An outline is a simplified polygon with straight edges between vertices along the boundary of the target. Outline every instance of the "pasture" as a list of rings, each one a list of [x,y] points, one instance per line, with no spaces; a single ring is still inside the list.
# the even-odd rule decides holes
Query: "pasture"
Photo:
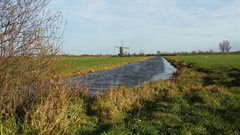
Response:
[[[234,54],[231,54],[227,55],[183,55],[167,57],[178,61],[182,61],[188,65],[188,67],[189,67],[199,72],[207,73],[204,79],[204,83],[208,85],[210,84],[223,85],[227,86],[228,85],[234,86],[235,85],[239,86],[240,84],[240,55]]]
[[[236,69],[240,69],[240,55],[227,55],[221,54],[223,55],[184,55],[174,56],[168,57],[179,61],[183,61],[197,69],[197,68],[200,69],[200,68],[212,70],[212,71],[217,70],[226,70],[236,68]]]
[[[94,72],[110,69],[115,67],[130,63],[139,61],[147,59],[149,57],[122,57],[94,56],[88,57],[90,56],[86,56],[78,57],[70,56],[68,57],[56,57],[56,60],[54,64],[53,65],[53,70],[60,74],[68,77],[76,75],[81,75]]]

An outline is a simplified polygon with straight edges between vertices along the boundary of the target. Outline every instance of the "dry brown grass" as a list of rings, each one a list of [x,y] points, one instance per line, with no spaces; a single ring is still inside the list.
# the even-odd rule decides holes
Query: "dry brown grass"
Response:
[[[171,81],[160,81],[158,82],[150,83],[146,83],[142,86],[137,88],[129,88],[123,87],[109,90],[103,94],[100,95],[95,98],[93,105],[93,110],[94,110],[98,113],[100,118],[104,121],[105,120],[115,121],[119,112],[127,112],[133,109],[141,109],[145,102],[151,101],[153,99],[157,96],[162,95],[164,95],[168,97],[174,97],[178,94],[178,89],[175,84]]]
[[[38,88],[34,94],[25,96],[25,94],[20,96],[15,93],[9,98],[5,97],[5,104],[1,104],[5,110],[9,109],[8,112],[3,112],[4,115],[1,115],[0,120],[0,134],[44,134],[42,135],[51,134],[75,134],[82,126],[86,125],[91,124],[91,121],[96,121],[96,119],[90,118],[86,113],[85,103],[88,99],[87,94],[87,88],[81,92],[77,87],[71,90],[66,88],[62,81],[61,77],[54,75],[50,75],[47,83],[46,79],[44,84],[38,84]],[[18,98],[22,99],[21,102],[16,100],[9,102],[13,98]]]

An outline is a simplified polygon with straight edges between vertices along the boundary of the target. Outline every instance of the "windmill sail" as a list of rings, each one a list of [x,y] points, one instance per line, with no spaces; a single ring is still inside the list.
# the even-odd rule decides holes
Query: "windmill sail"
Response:
[[[115,48],[119,48],[119,54],[117,55],[122,56],[124,56],[123,49],[131,49],[128,47],[124,47],[123,44],[124,46],[123,41],[122,39],[122,45],[120,46],[115,46]]]

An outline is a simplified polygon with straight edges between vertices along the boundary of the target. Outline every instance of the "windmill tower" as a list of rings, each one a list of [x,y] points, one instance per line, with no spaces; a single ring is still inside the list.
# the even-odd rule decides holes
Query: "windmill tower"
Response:
[[[119,48],[119,52],[118,56],[124,56],[123,50],[126,49],[131,49],[128,47],[124,47],[123,44],[124,46],[123,41],[122,39],[122,45],[120,46],[115,46],[115,48]]]

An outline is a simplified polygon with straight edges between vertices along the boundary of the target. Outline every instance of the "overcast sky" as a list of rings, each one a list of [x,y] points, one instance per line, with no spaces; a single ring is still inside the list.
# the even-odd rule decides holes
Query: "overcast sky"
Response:
[[[64,43],[62,46],[64,52],[72,54],[117,54],[118,50],[114,46],[121,44],[121,40],[124,40],[125,45],[131,48],[127,51],[131,53],[137,53],[143,50],[146,53],[156,53],[158,49],[162,52],[170,52],[185,51],[202,50],[204,51],[212,49],[218,52],[218,43],[224,40],[229,40],[233,51],[240,50],[240,0],[53,0],[49,7],[54,11],[61,11],[67,23],[64,36]]]

